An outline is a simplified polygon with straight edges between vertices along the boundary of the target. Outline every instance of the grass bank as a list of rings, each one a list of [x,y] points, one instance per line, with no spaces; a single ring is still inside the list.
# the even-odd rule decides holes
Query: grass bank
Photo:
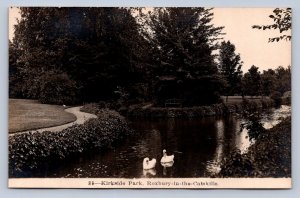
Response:
[[[221,167],[221,171],[217,177],[291,177],[291,117],[288,117],[280,123],[274,127],[268,130],[263,134],[259,136],[255,143],[251,146],[246,154],[240,154],[239,152],[235,152],[228,158],[224,160]]]
[[[72,122],[76,120],[76,117],[72,114],[64,111],[64,106],[54,105],[42,104],[35,100],[19,99],[9,99],[9,133],[13,133],[21,131],[30,130],[55,126],[64,124]]]
[[[55,133],[51,132],[33,133],[17,134],[13,136],[9,137],[9,173],[10,177],[26,177],[27,172],[34,170],[57,161],[62,160],[70,159],[73,157],[78,157],[83,154],[90,151],[97,151],[101,152],[103,150],[109,149],[131,132],[124,118],[114,111],[102,109],[103,110],[97,110],[98,119],[92,119],[81,125],[76,125]]]

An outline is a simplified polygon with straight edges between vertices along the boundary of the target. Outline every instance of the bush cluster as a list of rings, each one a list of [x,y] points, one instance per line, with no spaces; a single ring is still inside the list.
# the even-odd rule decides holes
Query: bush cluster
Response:
[[[274,100],[267,98],[266,98],[259,100],[255,100],[243,99],[242,106],[244,111],[245,110],[257,110],[269,108],[274,107]]]
[[[247,154],[241,154],[240,152],[236,151],[231,154],[231,156],[223,160],[220,173],[219,173],[218,177],[291,177],[291,117],[289,117],[273,128],[268,130],[257,138],[255,144],[249,147]]]
[[[112,111],[103,109],[104,110],[99,110],[97,119],[92,119],[81,125],[75,125],[59,132],[42,132],[44,133],[33,132],[21,134],[17,134],[9,137],[9,172],[11,177],[16,177],[21,176],[25,172],[39,167],[40,165],[59,160],[61,160],[89,151],[106,149],[112,147],[115,143],[123,138],[131,132],[124,118],[117,113]]]
[[[40,81],[38,85],[36,86],[39,86],[38,94],[38,98],[40,102],[48,104],[73,104],[77,102],[76,99],[77,89],[75,81],[70,79],[70,77],[65,73],[54,74],[50,73],[47,73],[41,76],[40,77]]]
[[[150,117],[154,118],[155,117],[168,117],[179,118],[184,117],[182,118],[188,117],[192,118],[193,117],[198,117],[215,116],[222,115],[224,112],[224,108],[223,104],[215,104],[217,105],[207,106],[190,107],[178,108],[172,108],[152,107],[148,108],[138,107],[136,106],[132,108],[129,108],[127,112],[127,116],[132,117]]]
[[[127,116],[132,117],[174,117],[178,118],[183,117],[201,117],[216,116],[220,116],[229,114],[234,113],[239,113],[245,110],[259,110],[273,107],[274,105],[273,100],[269,99],[257,100],[253,100],[255,101],[245,99],[242,103],[238,104],[216,104],[209,106],[184,107],[182,108],[173,108],[155,107],[143,108],[143,105],[133,105],[129,107],[127,112]]]

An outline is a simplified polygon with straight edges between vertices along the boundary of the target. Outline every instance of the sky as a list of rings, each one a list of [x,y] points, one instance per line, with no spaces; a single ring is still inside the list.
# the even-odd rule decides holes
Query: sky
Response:
[[[291,41],[268,42],[268,38],[279,35],[279,32],[274,30],[264,30],[252,29],[252,25],[268,25],[273,23],[272,19],[267,17],[273,13],[274,8],[228,8],[226,9],[222,8],[214,8],[214,16],[213,23],[217,26],[224,26],[223,32],[227,34],[222,37],[226,40],[228,40],[236,46],[236,52],[240,53],[241,59],[244,63],[242,69],[245,73],[252,65],[258,66],[260,71],[266,70],[270,68],[274,69],[280,66],[286,67],[291,65]]]
[[[236,48],[236,53],[240,53],[241,59],[244,63],[242,69],[245,74],[252,65],[258,66],[260,71],[266,70],[270,68],[274,69],[280,66],[286,67],[291,65],[291,41],[268,42],[268,38],[279,35],[278,31],[270,30],[266,30],[264,31],[256,29],[252,29],[252,25],[265,25],[272,24],[273,20],[268,17],[275,8],[213,8],[214,17],[212,22],[216,27],[220,26],[224,26],[223,32],[226,33],[223,37],[225,41],[229,40]],[[16,19],[20,17],[17,8],[11,8],[9,12],[9,39],[12,40],[14,33],[13,25],[16,24]]]

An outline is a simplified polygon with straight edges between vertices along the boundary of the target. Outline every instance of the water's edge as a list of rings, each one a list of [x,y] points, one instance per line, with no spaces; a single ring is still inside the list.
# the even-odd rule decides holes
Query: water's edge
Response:
[[[67,162],[57,164],[46,169],[40,169],[35,172],[29,174],[28,177],[60,177],[75,178],[79,177],[126,178],[163,177],[169,178],[174,177],[180,178],[185,177],[206,177],[220,170],[220,163],[223,158],[233,151],[238,149],[245,153],[253,142],[250,141],[246,130],[240,130],[240,125],[244,120],[233,114],[223,117],[216,117],[185,119],[173,118],[160,119],[156,118],[150,119],[132,118],[129,125],[135,130],[134,134],[126,139],[123,143],[119,143],[116,147],[103,153],[91,152],[85,155]],[[262,122],[265,128],[271,128],[280,122],[280,118],[289,116],[292,109],[288,106],[282,106],[281,108],[269,110],[263,114]],[[160,164],[163,149],[166,149],[168,154],[175,154],[174,164],[168,166]],[[142,164],[144,157],[155,158],[157,161],[155,168],[150,170],[143,170]]]

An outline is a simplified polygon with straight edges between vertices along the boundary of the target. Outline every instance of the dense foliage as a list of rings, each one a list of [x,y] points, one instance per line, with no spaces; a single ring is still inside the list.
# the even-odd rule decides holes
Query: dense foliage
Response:
[[[21,16],[19,23],[15,27],[15,36],[11,45],[11,51],[16,51],[21,55],[17,56],[11,53],[11,73],[21,77],[17,85],[10,83],[10,90],[14,90],[16,86],[21,86],[21,91],[24,96],[31,98],[37,98],[44,102],[48,102],[43,99],[49,93],[55,93],[55,90],[46,90],[42,89],[43,84],[52,83],[54,79],[49,77],[49,73],[64,74],[63,78],[67,80],[66,86],[61,88],[63,93],[68,89],[67,97],[70,92],[78,98],[85,101],[112,98],[114,97],[114,92],[120,84],[124,86],[135,81],[137,77],[137,73],[135,68],[141,49],[140,45],[143,45],[142,37],[138,32],[137,24],[129,9],[117,8],[43,8],[20,8]],[[56,101],[52,102],[61,103],[61,97]],[[72,101],[67,100],[63,103],[69,103]],[[78,91],[74,92],[75,87]],[[12,63],[18,63],[17,66]]]
[[[221,33],[221,27],[214,27],[210,24],[213,15],[210,9],[200,8],[156,8],[147,15],[132,8],[41,8],[37,7],[27,8],[20,8],[21,18],[15,28],[15,36],[10,46],[10,97],[21,97],[36,98],[45,103],[77,103],[69,99],[76,98],[80,101],[118,100],[125,104],[130,101],[139,102],[146,100],[158,101],[170,98],[183,98],[186,105],[201,104],[210,104],[216,102],[219,96],[219,90],[223,83],[217,68],[212,51],[216,49],[214,42]],[[54,80],[58,80],[59,97],[47,100],[48,95],[57,91],[52,85]],[[53,74],[57,74],[59,79],[54,79]],[[49,89],[45,89],[45,85],[50,85]],[[170,94],[166,96],[167,89]]]
[[[230,157],[223,160],[221,168],[221,171],[218,176],[221,177],[291,177],[291,117],[289,117],[276,126],[271,129],[267,130],[262,134],[257,137],[254,144],[249,148],[247,154],[242,154],[239,152],[233,152]]]
[[[242,62],[239,54],[236,54],[235,50],[235,46],[229,41],[225,42],[224,40],[221,44],[220,48],[219,63],[219,68],[221,73],[225,78],[227,81],[227,85],[224,93],[222,94],[228,95],[232,95],[241,93],[241,85],[242,73],[241,69],[243,62]]]
[[[270,108],[274,106],[273,99],[263,98],[265,99],[254,100],[250,100],[244,99],[243,102],[231,103],[216,104],[208,106],[189,107],[177,108],[169,108],[153,107],[148,105],[148,107],[143,104],[134,105],[130,106],[126,112],[124,112],[126,116],[133,117],[159,118],[167,118],[165,117],[174,118],[190,118],[201,117],[218,116],[222,116],[234,113],[241,113],[246,110],[249,111],[261,111],[262,109],[266,109]]]
[[[184,106],[188,106],[214,103],[218,101],[220,90],[222,87],[222,79],[219,74],[217,66],[214,60],[214,56],[212,53],[216,48],[215,42],[221,33],[222,27],[215,27],[210,23],[213,16],[211,9],[205,9],[206,8],[155,8],[148,16],[145,21],[144,28],[145,26],[144,34],[149,41],[153,49],[153,64],[153,72],[155,76],[154,82],[154,93],[157,104],[163,105],[165,99],[176,98],[183,99]]]
[[[271,96],[277,100],[287,91],[291,90],[290,82],[291,78],[290,69],[279,68],[260,73],[255,65],[242,77],[241,67],[242,63],[233,43],[229,41],[219,43],[223,27],[215,27],[212,23],[213,16],[212,9],[198,8],[92,8],[87,7],[75,8],[63,7],[59,8],[21,7],[20,11],[21,17],[15,28],[15,34],[13,41],[9,43],[9,97],[38,99],[44,103],[69,104],[102,101],[112,103],[121,108],[137,103],[150,102],[162,107],[168,99],[178,99],[182,101],[181,106],[198,106],[219,103],[219,95],[258,95]]]
[[[130,133],[130,131],[124,118],[117,113],[109,110],[102,109],[97,111],[98,118],[87,121],[84,125],[75,125],[59,132],[35,132],[13,135],[9,137],[9,173],[11,177],[23,177],[31,170],[39,168],[41,166],[46,165],[51,166],[51,162],[56,162],[59,160],[64,160],[73,156],[77,156],[88,151],[97,151],[110,148],[117,142]]]
[[[280,104],[280,98],[285,94],[283,93],[287,92],[291,90],[291,67],[284,68],[281,66],[277,67],[275,70],[271,69],[265,70],[262,73],[258,70],[259,68],[253,65],[248,71],[249,72],[245,73],[242,79],[242,94],[244,95],[255,96],[269,96],[273,99]]]
[[[262,87],[261,82],[261,76],[259,70],[258,70],[259,68],[253,65],[248,71],[244,76],[243,79],[243,94],[246,95],[255,96],[263,94],[261,93]]]

